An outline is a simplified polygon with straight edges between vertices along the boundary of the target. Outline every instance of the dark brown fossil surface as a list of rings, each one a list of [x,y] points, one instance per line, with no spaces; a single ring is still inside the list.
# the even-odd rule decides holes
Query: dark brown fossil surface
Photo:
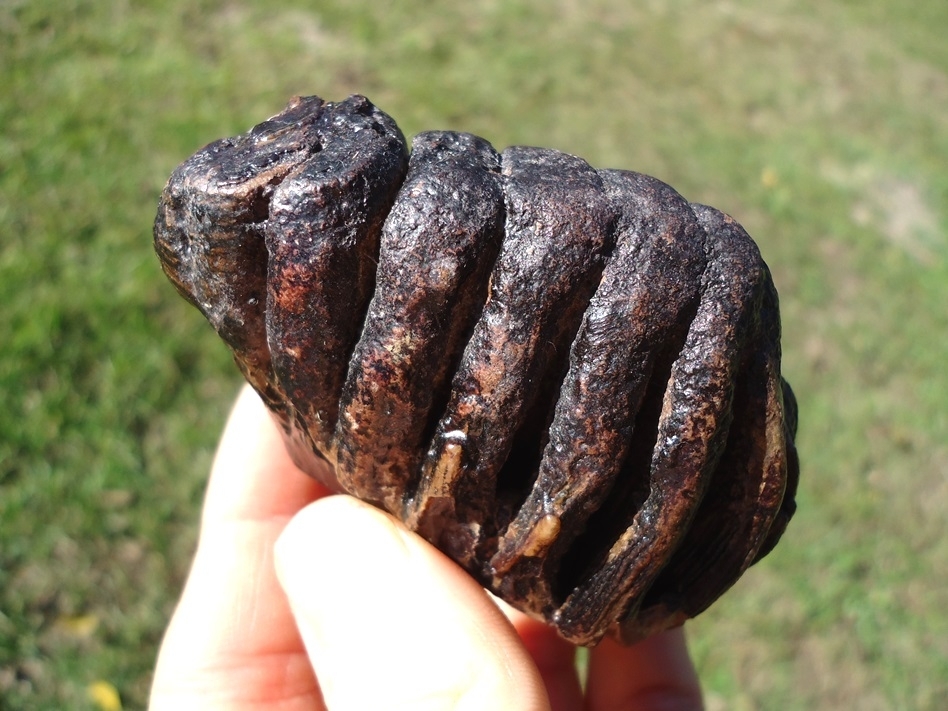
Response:
[[[606,634],[628,644],[700,613],[775,545],[793,513],[798,473],[795,400],[780,372],[780,327],[776,290],[754,242],[733,219],[709,207],[692,204],[655,178],[627,171],[595,170],[579,157],[540,148],[511,147],[498,154],[485,140],[466,133],[428,132],[415,137],[410,153],[394,121],[360,95],[335,104],[313,97],[296,98],[279,114],[244,135],[211,143],[176,169],[163,192],[155,224],[155,247],[170,281],[209,319],[284,430],[288,448],[300,466],[329,485],[385,508],[448,554],[490,590],[579,644],[594,644]]]

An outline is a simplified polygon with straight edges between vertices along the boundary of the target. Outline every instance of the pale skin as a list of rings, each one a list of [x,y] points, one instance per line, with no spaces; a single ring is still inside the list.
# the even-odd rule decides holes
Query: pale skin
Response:
[[[391,711],[600,711],[701,710],[701,690],[680,629],[669,631],[627,648],[606,640],[591,651],[585,693],[581,688],[574,663],[575,649],[551,630],[498,602],[449,559],[393,518],[350,497],[332,494],[293,465],[281,442],[279,432],[257,396],[247,387],[237,400],[220,443],[207,492],[197,553],[184,591],[165,636],[156,667],[150,706],[151,711],[363,711],[370,708]]]

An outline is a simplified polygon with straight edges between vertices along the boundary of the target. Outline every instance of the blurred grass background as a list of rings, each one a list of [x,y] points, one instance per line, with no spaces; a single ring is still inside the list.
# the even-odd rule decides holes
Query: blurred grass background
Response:
[[[281,109],[291,95],[315,93],[332,100],[363,92],[397,120],[407,135],[432,127],[473,131],[502,147],[519,142],[580,154],[598,167],[627,167],[656,175],[690,198],[730,212],[755,236],[775,275],[784,315],[784,370],[800,398],[803,474],[798,514],[779,548],[688,629],[711,709],[942,709],[948,694],[948,242],[948,4],[941,0],[753,2],[481,1],[471,3],[285,0],[278,5],[235,0],[0,0],[0,709],[105,709],[113,686],[127,709],[144,707],[157,645],[188,566],[206,471],[239,377],[221,342],[165,281],[152,253],[150,229],[158,194],[174,166],[210,140],[238,133]]]

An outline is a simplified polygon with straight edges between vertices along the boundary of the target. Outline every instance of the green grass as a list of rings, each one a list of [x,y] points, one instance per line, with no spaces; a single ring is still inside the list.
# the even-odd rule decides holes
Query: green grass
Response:
[[[91,709],[87,685],[103,679],[117,686],[127,709],[144,706],[157,644],[187,569],[206,470],[238,377],[217,337],[163,279],[151,250],[150,228],[159,191],[174,165],[214,138],[241,132],[302,92],[334,99],[362,92],[395,117],[407,135],[428,128],[468,129],[496,143],[548,145],[582,155],[595,165],[632,168],[661,177],[689,197],[730,211],[754,234],[775,275],[784,313],[784,370],[800,397],[803,470],[799,512],[779,548],[688,629],[711,709],[939,709],[948,697],[948,367],[948,44],[948,5],[941,0],[856,2],[511,2],[283,2],[277,6],[242,2],[5,0],[0,5],[0,688],[0,709]]]

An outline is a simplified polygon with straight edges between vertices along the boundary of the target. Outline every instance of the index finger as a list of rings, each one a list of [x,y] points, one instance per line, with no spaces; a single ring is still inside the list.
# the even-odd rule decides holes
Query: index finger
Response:
[[[217,451],[207,491],[198,547],[186,586],[163,641],[155,672],[151,701],[151,709],[221,709],[249,711],[265,708],[298,709],[323,709],[319,688],[285,597],[276,578],[273,562],[273,545],[292,516],[309,503],[330,493],[322,486],[299,470],[287,454],[279,429],[257,395],[246,385],[234,406]]]
[[[215,456],[203,510],[202,532],[227,522],[256,521],[291,516],[313,501],[331,493],[314,479],[301,471],[293,462],[285,447],[278,427],[258,396],[249,386],[245,385],[237,398]]]
[[[656,711],[660,710],[699,711],[704,708],[700,684],[687,649],[683,628],[679,627],[659,633],[628,647],[606,638],[591,651],[588,673],[586,711]]]

